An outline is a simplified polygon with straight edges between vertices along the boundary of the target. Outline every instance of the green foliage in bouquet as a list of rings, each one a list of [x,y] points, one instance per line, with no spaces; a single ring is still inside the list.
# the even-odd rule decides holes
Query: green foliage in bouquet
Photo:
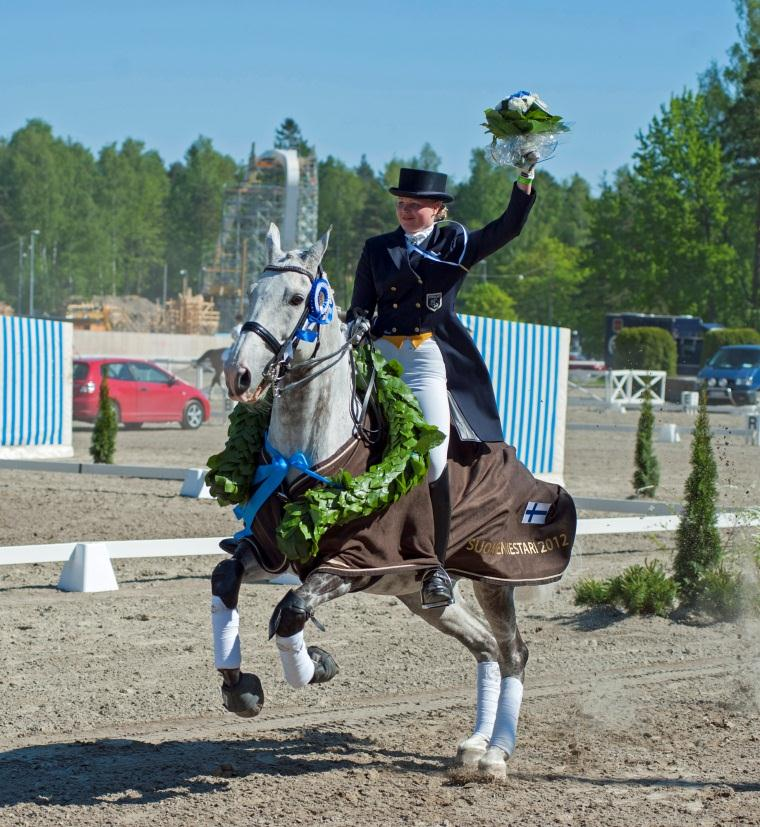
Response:
[[[550,114],[533,94],[517,97],[513,96],[504,100],[495,108],[487,108],[485,112],[486,122],[482,124],[494,139],[508,139],[513,137],[532,134],[565,132],[569,129],[560,116]],[[509,108],[509,102],[518,100],[519,108]]]
[[[376,388],[387,431],[387,440],[381,462],[355,478],[345,470],[330,478],[336,487],[316,486],[308,490],[301,499],[285,504],[283,517],[277,532],[278,549],[290,560],[305,562],[317,555],[319,542],[328,529],[377,512],[396,501],[427,477],[430,450],[442,442],[445,435],[425,422],[416,399],[401,378],[402,368],[397,361],[386,362],[377,351],[366,346],[355,352],[358,373],[357,390],[365,393],[372,363],[377,370]],[[271,397],[269,403],[250,408],[239,404],[231,414],[227,442],[223,451],[209,458],[206,479],[211,494],[222,506],[246,502],[252,494],[251,486],[271,412]]]
[[[118,423],[116,412],[110,396],[106,374],[103,373],[100,387],[98,412],[93,429],[89,451],[95,463],[112,464],[115,452]]]

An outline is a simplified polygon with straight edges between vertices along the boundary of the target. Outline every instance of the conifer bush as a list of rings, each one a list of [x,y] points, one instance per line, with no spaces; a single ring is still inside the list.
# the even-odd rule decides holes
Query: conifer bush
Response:
[[[95,421],[90,447],[90,453],[95,463],[112,464],[115,451],[118,426],[118,420],[109,392],[107,377],[103,372],[100,385],[98,414]]]
[[[634,458],[635,468],[633,479],[633,486],[636,494],[648,497],[654,497],[659,484],[660,472],[658,460],[654,452],[653,443],[654,416],[649,392],[647,391],[644,396],[638,423]]]
[[[674,561],[674,578],[678,585],[683,603],[688,606],[698,605],[706,573],[718,570],[724,554],[716,524],[717,468],[712,447],[709,420],[706,404],[706,394],[701,392],[691,449],[691,471],[685,486],[685,503],[676,538],[676,553]]]
[[[620,575],[604,580],[587,579],[579,581],[575,588],[575,605],[594,606],[606,605],[623,608],[631,614],[653,614],[665,617],[672,609],[678,593],[677,585],[667,574],[661,563],[655,560],[642,565],[636,564],[625,569]]]

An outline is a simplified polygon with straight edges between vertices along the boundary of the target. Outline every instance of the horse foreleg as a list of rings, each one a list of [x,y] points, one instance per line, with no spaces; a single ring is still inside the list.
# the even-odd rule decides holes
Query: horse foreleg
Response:
[[[456,639],[471,652],[477,662],[477,705],[476,720],[471,734],[457,745],[457,762],[464,767],[474,767],[485,754],[489,743],[496,716],[500,687],[500,671],[498,661],[498,644],[491,630],[464,605],[460,598],[451,606],[437,610],[423,609],[419,594],[415,593],[398,597],[410,610],[438,630]]]
[[[254,717],[260,712],[264,702],[263,689],[257,675],[241,673],[241,653],[239,631],[239,615],[237,607],[240,587],[244,580],[254,580],[263,572],[250,545],[242,540],[232,556],[221,561],[214,569],[211,580],[212,586],[211,616],[215,659],[215,665],[223,678],[222,690],[223,706],[241,717]]]
[[[295,590],[290,590],[275,608],[269,624],[269,638],[274,637],[279,654],[285,679],[292,686],[298,688],[311,683],[320,683],[328,681],[338,673],[338,667],[331,655],[319,647],[307,647],[304,640],[304,626],[319,605],[351,591],[356,582],[336,575],[315,572],[308,576],[302,586]]]
[[[524,672],[528,657],[528,650],[520,635],[517,627],[513,587],[476,582],[474,586],[475,595],[482,608],[498,642],[498,660],[501,673],[501,681],[493,729],[488,748],[478,764],[479,772],[500,779],[506,778],[506,762],[514,751],[519,715],[523,694]]]

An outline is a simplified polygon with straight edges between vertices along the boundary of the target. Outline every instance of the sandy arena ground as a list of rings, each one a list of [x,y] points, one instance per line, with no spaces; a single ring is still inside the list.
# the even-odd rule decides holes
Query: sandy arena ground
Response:
[[[266,640],[267,619],[285,586],[246,587],[241,596],[244,663],[263,680],[267,705],[257,719],[241,720],[222,710],[212,658],[208,612],[211,557],[115,561],[119,592],[68,595],[55,589],[61,565],[0,566],[0,825],[9,825],[378,825],[757,825],[760,821],[760,630],[756,622],[699,625],[574,607],[572,585],[580,576],[608,576],[644,559],[672,560],[673,535],[581,538],[569,573],[549,594],[519,594],[521,631],[531,651],[518,742],[506,783],[482,783],[451,770],[457,741],[467,733],[474,716],[474,663],[465,651],[409,614],[396,599],[356,595],[342,598],[318,612],[327,632],[308,626],[307,637],[335,655],[342,672],[329,684],[297,691],[284,684],[273,644]],[[77,475],[0,471],[0,545],[86,540],[218,536],[237,530],[233,516],[213,502],[178,497],[179,483]],[[634,434],[568,430],[565,483],[575,496],[629,496]],[[171,425],[119,433],[117,463],[197,467],[223,446],[225,430],[219,422],[190,433]],[[716,440],[723,506],[760,506],[760,450],[730,436]],[[663,473],[658,499],[680,501],[688,469],[689,440],[657,446]],[[613,414],[570,408],[570,422],[636,424],[636,414]],[[76,458],[88,462],[89,428],[75,424]],[[736,551],[747,547],[752,538],[738,534],[725,537]],[[688,424],[689,416],[667,413],[660,420]],[[740,423],[726,416],[713,418],[714,424]]]

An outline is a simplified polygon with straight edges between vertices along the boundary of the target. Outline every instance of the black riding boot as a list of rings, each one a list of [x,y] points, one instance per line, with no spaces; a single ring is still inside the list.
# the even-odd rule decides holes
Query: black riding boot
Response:
[[[421,596],[423,608],[438,608],[447,606],[454,603],[452,582],[445,569],[445,559],[449,538],[451,504],[450,499],[448,467],[438,479],[429,484],[429,488],[432,505],[434,524],[434,550],[440,566],[425,573],[422,583]]]

